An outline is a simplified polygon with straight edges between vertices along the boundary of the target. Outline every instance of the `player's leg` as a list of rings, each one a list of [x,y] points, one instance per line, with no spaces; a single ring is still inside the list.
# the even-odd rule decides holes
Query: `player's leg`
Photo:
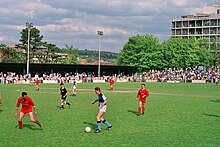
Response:
[[[74,88],[72,86],[72,96],[74,96]]]
[[[61,105],[60,109],[64,109],[64,101],[65,103],[64,99],[61,99],[60,104]]]
[[[73,87],[72,92],[73,93],[72,96],[76,96],[76,87]]]
[[[107,126],[107,130],[110,130],[112,128],[112,125],[109,122],[103,118],[103,116],[101,118],[102,123],[104,123]],[[104,114],[103,114],[104,115]]]
[[[71,103],[65,101],[66,100],[66,98],[63,103],[68,105],[70,108]]]
[[[2,92],[0,91],[0,100],[2,100]],[[0,105],[2,104],[2,102],[0,102]],[[1,89],[0,89],[1,90]]]
[[[25,115],[25,113],[21,112],[20,111],[19,120],[18,118],[19,129],[22,129],[23,128],[22,121],[22,120]]]
[[[76,86],[74,89],[74,94],[76,97]]]
[[[34,119],[33,114],[34,113],[30,112],[28,114],[31,121],[37,124],[42,128],[43,126],[42,125],[38,120]]]
[[[113,127],[112,126],[109,122],[105,120],[103,116],[104,116],[105,112],[106,112],[107,106],[106,105],[104,106],[99,110],[102,112],[104,112],[100,119],[107,127],[108,131],[109,130]]]
[[[144,114],[145,110],[145,102],[142,102],[142,116]]]
[[[0,100],[2,100],[2,92],[0,91]],[[1,90],[1,89],[0,89]]]
[[[98,127],[96,131],[96,133],[102,132],[101,131],[101,119],[104,113],[103,111],[99,111],[99,112],[96,117],[97,121],[97,127]]]
[[[113,90],[113,85],[111,83],[110,88],[110,90]]]
[[[142,101],[139,100],[138,111],[137,115],[140,116],[140,114],[142,106]]]

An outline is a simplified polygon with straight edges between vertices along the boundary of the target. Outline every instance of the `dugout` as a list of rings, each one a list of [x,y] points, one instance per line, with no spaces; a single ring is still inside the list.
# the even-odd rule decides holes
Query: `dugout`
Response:
[[[37,73],[40,75],[38,76],[42,76],[42,74],[46,72],[47,74],[52,73],[58,73],[62,74],[69,73],[81,73],[85,72],[87,74],[93,74],[97,76],[98,70],[98,65],[92,65],[72,64],[40,64],[30,63],[29,67],[29,71],[32,76],[33,76]],[[100,68],[100,75],[102,76],[115,74],[130,75],[130,76],[138,72],[138,67],[132,66],[126,66],[106,65],[101,65]],[[23,63],[0,63],[0,72],[6,73],[9,72],[15,72],[16,74],[20,74],[24,75],[26,74],[27,64]]]

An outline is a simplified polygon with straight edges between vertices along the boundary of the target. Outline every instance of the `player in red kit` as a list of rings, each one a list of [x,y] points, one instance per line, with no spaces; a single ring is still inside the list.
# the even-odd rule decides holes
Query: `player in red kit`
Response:
[[[26,113],[27,113],[31,121],[37,124],[41,127],[42,130],[43,126],[38,120],[34,119],[32,111],[32,106],[34,109],[34,114],[37,115],[37,113],[36,108],[34,103],[30,97],[28,97],[26,92],[22,92],[22,96],[19,98],[18,99],[16,106],[16,111],[14,115],[14,117],[16,117],[18,113],[18,109],[21,103],[22,105],[22,107],[20,113],[19,120],[18,118],[19,129],[20,131],[23,127],[22,124],[22,120],[24,117]]]
[[[2,100],[2,92],[0,88],[0,100]],[[2,105],[2,102],[0,102],[0,105]]]
[[[110,90],[113,90],[114,82],[114,81],[111,77],[109,83],[110,81]]]
[[[36,85],[36,90],[39,90],[39,86],[40,82],[39,79],[36,79],[35,83]]]
[[[145,89],[145,84],[143,84],[142,83],[141,88],[138,92],[137,96],[136,97],[137,100],[139,100],[138,112],[137,115],[140,116],[141,113],[143,115],[145,110],[145,108],[146,99],[149,95],[149,93],[147,89]],[[142,113],[139,112],[141,112],[141,111],[142,109]]]

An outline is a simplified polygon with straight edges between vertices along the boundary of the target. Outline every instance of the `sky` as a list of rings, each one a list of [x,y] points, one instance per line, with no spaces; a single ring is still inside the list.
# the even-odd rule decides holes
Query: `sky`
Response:
[[[171,34],[171,20],[178,19],[183,15],[202,13],[208,13],[213,10],[204,5],[209,4],[220,3],[220,0],[0,0],[0,43],[11,45],[19,43],[20,35],[21,30],[26,27],[26,22],[31,22],[36,28],[40,30],[40,34],[44,37],[42,41],[57,45],[58,47],[62,48],[68,45],[80,49],[99,50],[99,44],[100,38],[97,34],[98,31],[103,31],[104,35],[101,38],[101,42],[100,47],[101,51],[120,52],[124,44],[128,41],[129,37],[139,34],[141,35],[150,34],[158,38],[160,42],[167,40]]]

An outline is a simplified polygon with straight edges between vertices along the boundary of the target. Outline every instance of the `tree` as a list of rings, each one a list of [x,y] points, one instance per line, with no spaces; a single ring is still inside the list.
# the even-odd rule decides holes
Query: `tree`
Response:
[[[38,54],[38,52],[36,56],[35,54],[35,50],[33,49],[37,49],[42,46],[42,41],[43,37],[44,36],[40,35],[40,30],[39,30],[35,27],[31,27],[30,30],[30,37],[29,41],[30,45],[29,51],[30,49],[29,56],[30,54],[30,59],[31,59],[37,56]],[[18,47],[26,50],[26,54],[27,53],[28,47],[28,28],[24,28],[26,29],[22,29],[21,33],[20,31],[21,37],[19,41],[22,43],[20,44],[15,45]],[[26,55],[26,59],[27,61],[27,57]]]
[[[211,62],[215,65],[217,66],[220,65],[220,39],[216,40],[218,39],[213,39],[211,44],[210,45],[210,49],[212,57],[213,60]]]
[[[24,57],[24,53],[22,51],[18,51],[10,49],[5,44],[1,44],[0,47],[0,51],[2,55],[1,60],[1,62],[8,63],[21,63],[25,62],[25,59],[22,57]]]
[[[162,47],[164,51],[164,57],[166,62],[166,66],[169,67],[175,67],[180,68],[187,67],[191,66],[192,67],[199,65],[203,65],[207,66],[210,65],[210,53],[207,47],[207,40],[204,38],[196,38],[192,37],[190,38],[170,38],[169,40],[165,41],[162,43]]]
[[[30,29],[30,41],[29,39],[30,43],[31,49],[35,49],[40,47],[42,45],[42,41],[43,37],[44,36],[40,35],[40,30],[39,30],[35,27],[31,28]],[[19,40],[24,47],[27,48],[28,40],[28,28],[24,28],[26,29],[22,29],[21,34],[20,32],[21,36],[20,40]]]
[[[143,70],[160,67],[164,66],[163,65],[162,60],[162,56],[160,48],[160,44],[157,38],[147,34],[148,35],[137,35],[129,38],[128,42],[123,46],[123,48],[119,54],[117,63],[118,65],[127,66],[139,66]]]
[[[61,61],[61,63],[66,64],[79,64],[78,57],[78,55],[76,53],[76,48],[75,48],[71,45],[72,46],[66,45],[65,44],[65,48],[61,49],[61,52],[64,53],[68,54],[67,58]]]
[[[194,67],[200,65],[208,66],[213,64],[209,63],[212,59],[210,52],[207,46],[209,41],[205,38],[193,38],[195,37],[187,38],[170,38],[169,40],[165,41],[160,45],[159,40],[151,35],[135,35],[137,36],[130,37],[128,42],[124,45],[121,51],[118,56],[117,64],[125,66],[140,66],[141,70],[152,69],[161,69],[167,67],[175,67],[179,68],[190,67]]]

